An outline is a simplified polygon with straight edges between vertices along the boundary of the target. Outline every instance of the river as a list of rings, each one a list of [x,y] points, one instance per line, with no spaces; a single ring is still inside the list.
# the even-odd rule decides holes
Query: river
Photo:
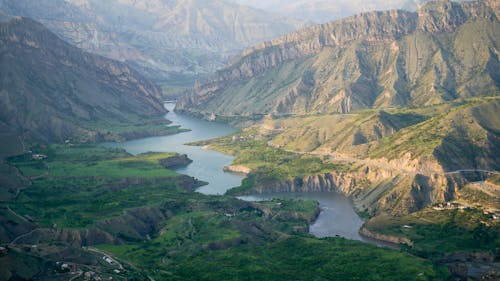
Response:
[[[224,124],[210,122],[185,115],[178,114],[173,111],[175,104],[169,103],[165,105],[169,112],[165,117],[172,122],[172,125],[179,125],[192,131],[167,136],[155,137],[141,139],[119,143],[105,143],[109,147],[118,147],[126,149],[129,153],[136,154],[147,152],[176,152],[189,155],[187,156],[194,161],[187,166],[175,169],[175,171],[210,183],[201,187],[196,191],[209,195],[222,195],[229,189],[240,185],[243,176],[223,171],[224,167],[231,164],[235,158],[215,151],[207,150],[200,147],[184,145],[188,143],[223,136],[236,131],[234,127]],[[349,199],[342,195],[335,193],[278,193],[272,194],[239,197],[243,200],[256,201],[274,198],[299,198],[319,201],[321,211],[316,221],[310,226],[310,233],[318,237],[338,236],[358,240],[365,240],[357,233],[363,222],[353,210],[353,206]]]

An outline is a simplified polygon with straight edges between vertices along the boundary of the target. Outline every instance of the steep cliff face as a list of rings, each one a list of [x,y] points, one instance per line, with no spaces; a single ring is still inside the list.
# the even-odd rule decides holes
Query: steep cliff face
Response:
[[[29,139],[44,141],[62,141],[68,138],[77,138],[82,135],[91,134],[91,128],[100,122],[111,124],[122,124],[139,120],[144,118],[159,117],[165,112],[160,97],[160,93],[156,86],[125,64],[87,53],[64,42],[40,24],[30,19],[22,18],[14,18],[8,21],[0,23],[0,121],[4,129]]]
[[[178,103],[177,110],[205,114],[213,112],[217,115],[225,116],[267,114],[294,114],[339,112],[344,113],[359,109],[430,105],[463,97],[478,96],[498,90],[500,81],[498,52],[500,24],[498,20],[498,6],[493,0],[461,3],[445,2],[433,2],[423,5],[417,13],[399,11],[373,12],[305,29],[259,45],[242,53],[237,59],[210,79],[195,86],[185,99]]]
[[[334,172],[295,178],[290,180],[261,183],[245,193],[246,194],[285,192],[338,192],[352,199],[357,209],[373,215],[385,212],[395,215],[401,215],[411,213],[433,205],[433,204],[451,201],[458,198],[457,191],[468,183],[465,178],[436,174],[425,175],[413,173],[403,174],[397,171],[392,171],[371,166],[366,166],[358,171],[340,172]]]
[[[27,0],[12,1],[4,0],[0,2],[0,9],[11,15],[27,16],[40,21],[66,41],[79,47],[114,59],[124,61],[149,77],[161,80],[170,79],[175,81],[176,74],[194,74],[210,72],[223,66],[231,56],[253,44],[279,36],[303,26],[302,22],[271,15],[258,10],[219,0],[214,1],[196,0],[187,1],[143,0],[138,1],[124,0],[101,1],[97,0],[43,0],[35,2]]]

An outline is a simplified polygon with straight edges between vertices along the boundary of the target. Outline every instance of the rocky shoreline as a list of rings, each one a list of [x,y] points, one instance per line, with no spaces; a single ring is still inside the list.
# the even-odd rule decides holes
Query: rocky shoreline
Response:
[[[359,234],[363,237],[369,238],[371,240],[380,241],[386,243],[392,244],[393,245],[390,245],[395,247],[399,245],[404,244],[409,246],[413,246],[413,242],[409,239],[404,237],[400,237],[391,235],[382,234],[374,232],[371,231],[366,228],[366,226],[364,226],[359,230]]]
[[[247,175],[252,171],[251,168],[241,165],[230,165],[224,167],[224,171],[229,172],[241,174]]]
[[[194,161],[190,159],[189,159],[187,155],[185,154],[176,154],[176,155],[162,159],[160,160],[160,164],[164,167],[169,169],[175,167],[185,166],[188,165]]]

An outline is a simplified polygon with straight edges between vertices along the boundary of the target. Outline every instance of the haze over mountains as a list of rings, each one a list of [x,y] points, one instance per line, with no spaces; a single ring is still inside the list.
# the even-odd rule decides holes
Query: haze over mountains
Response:
[[[30,17],[42,23],[66,41],[83,49],[125,62],[149,77],[159,81],[172,80],[178,83],[187,76],[210,72],[223,66],[229,58],[248,46],[276,37],[304,26],[303,22],[269,14],[259,10],[221,0],[210,1],[200,0],[109,0],[105,1],[95,0],[42,0],[34,2],[30,0],[0,0],[0,7],[6,14]]]
[[[232,0],[238,3],[262,9],[271,12],[299,19],[312,21],[316,23],[323,23],[334,20],[354,15],[359,13],[378,10],[401,9],[412,11],[417,10],[419,5],[429,0],[271,0],[267,1],[253,0]]]

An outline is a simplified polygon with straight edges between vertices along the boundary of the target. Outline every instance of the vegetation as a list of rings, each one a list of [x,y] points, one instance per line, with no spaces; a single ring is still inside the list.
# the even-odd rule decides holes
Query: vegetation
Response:
[[[36,150],[46,154],[48,158],[44,160],[33,160],[31,154],[26,154],[21,156],[10,158],[10,163],[18,167],[25,176],[45,176],[49,178],[59,177],[66,178],[79,178],[88,177],[97,178],[101,177],[106,178],[144,178],[173,177],[177,174],[162,167],[158,162],[161,158],[167,158],[174,155],[173,153],[164,153],[146,154],[132,157],[121,149],[116,149],[100,147],[96,147],[92,145],[53,145],[47,148]]]
[[[349,169],[348,165],[332,164],[317,156],[293,153],[277,148],[268,145],[268,138],[256,135],[255,129],[249,129],[233,135],[212,140],[192,144],[195,145],[209,144],[211,149],[214,149],[224,153],[236,155],[236,159],[233,162],[234,165],[243,165],[253,170],[243,181],[241,186],[235,189],[228,191],[232,194],[242,191],[249,190],[257,184],[273,183],[274,182],[317,174],[326,173],[330,172],[334,170],[340,171]]]
[[[9,163],[18,167],[23,174],[33,176],[32,185],[22,191],[9,205],[15,214],[28,218],[41,227],[62,229],[98,227],[109,233],[124,244],[103,244],[96,247],[113,256],[125,265],[125,274],[134,274],[138,277],[150,276],[158,280],[217,280],[221,278],[237,280],[287,280],[291,278],[314,279],[386,280],[390,277],[412,280],[441,280],[448,275],[443,269],[433,267],[429,262],[400,252],[374,247],[361,242],[338,239],[319,240],[305,235],[309,224],[317,214],[318,206],[316,202],[293,199],[279,199],[258,203],[245,202],[228,196],[207,196],[193,192],[187,187],[183,177],[165,169],[160,173],[159,160],[173,155],[169,153],[148,153],[132,156],[122,150],[90,145],[67,145],[36,147],[33,152],[47,155],[47,159],[34,160],[26,155],[10,158]],[[88,250],[69,247],[77,255],[88,255],[92,253],[94,257],[81,262],[86,263],[99,257]],[[135,230],[141,217],[148,218],[147,232]],[[267,157],[281,157],[288,154],[282,152],[266,151]],[[18,263],[13,256],[6,262],[14,268]],[[131,176],[139,180],[127,182],[120,176]],[[61,241],[52,246],[47,243],[47,249],[56,249]],[[99,171],[87,167],[100,167],[99,177],[92,175]],[[38,248],[45,249],[45,241],[39,241]],[[115,274],[114,278],[120,279],[125,275]],[[35,267],[43,260],[37,259]],[[105,218],[107,224],[100,224]],[[112,218],[122,218],[113,222]]]
[[[500,175],[494,175],[490,176],[487,180],[487,181],[492,183],[496,185],[500,185]]]
[[[276,205],[279,201],[281,206],[287,207],[270,210],[261,204],[248,203],[227,197],[218,198],[201,198],[195,202],[188,202],[172,201],[165,205],[174,215],[165,221],[164,226],[148,241],[126,245],[100,245],[99,248],[146,271],[161,280],[174,273],[175,268],[201,253],[221,250],[248,245],[257,245],[283,239],[292,234],[304,234],[308,228],[308,223],[316,213],[317,205],[309,201],[295,200],[280,200],[272,204]]]
[[[86,227],[104,218],[120,215],[125,209],[157,204],[174,195],[178,197],[187,196],[181,192],[184,182],[175,172],[165,169],[158,163],[159,159],[170,157],[174,153],[149,153],[136,156],[131,156],[123,150],[91,145],[52,145],[45,148],[38,148],[36,152],[49,156],[44,160],[33,160],[30,154],[10,158],[9,163],[18,167],[22,174],[33,178],[32,186],[22,192],[10,206],[21,215],[28,215],[36,219],[38,223],[44,226],[51,226],[55,224],[59,227]],[[165,179],[159,182],[158,178]]]
[[[313,238],[297,236],[274,243],[267,243],[258,247],[250,246],[236,247],[220,251],[204,251],[174,268],[171,276],[162,271],[157,274],[158,279],[170,278],[172,280],[444,280],[448,276],[442,268],[436,269],[427,261],[394,251],[382,249],[359,242],[336,238],[318,240]]]
[[[435,259],[441,258],[447,254],[452,253],[468,251],[494,251],[500,247],[500,225],[492,219],[490,215],[485,215],[482,210],[476,209],[469,209],[435,210],[430,208],[402,217],[395,217],[387,218],[381,217],[373,219],[368,225],[368,229],[378,232],[391,235],[407,237],[414,243],[412,247],[408,249],[410,252],[422,257]]]

